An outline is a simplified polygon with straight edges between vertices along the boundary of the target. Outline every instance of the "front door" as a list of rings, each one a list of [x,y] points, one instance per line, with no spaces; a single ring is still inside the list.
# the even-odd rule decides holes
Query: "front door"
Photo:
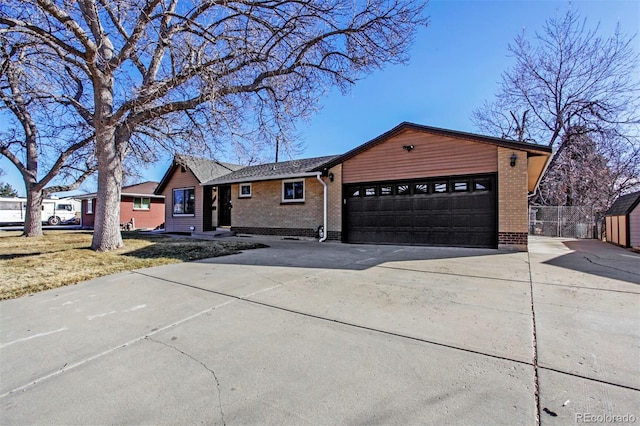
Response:
[[[216,191],[215,187],[205,186],[203,189],[203,231],[210,231],[214,230],[213,221],[213,211],[216,210]]]
[[[231,210],[232,206],[231,199],[231,185],[223,185],[218,188],[219,206],[218,226],[231,226]]]

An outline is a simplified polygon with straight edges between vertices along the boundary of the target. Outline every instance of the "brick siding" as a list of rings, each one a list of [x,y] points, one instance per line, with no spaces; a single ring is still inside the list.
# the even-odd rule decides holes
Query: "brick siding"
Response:
[[[498,232],[498,239],[499,247],[504,248],[510,248],[517,249],[524,246],[525,251],[528,243],[528,233],[524,232]]]
[[[134,223],[136,229],[154,229],[164,223],[165,219],[165,204],[163,199],[155,198],[150,198],[150,208],[147,210],[134,209],[134,204],[135,198],[143,198],[141,197],[135,197],[123,196],[120,206],[120,222],[123,223],[127,222],[133,219]]]
[[[313,238],[319,238],[317,229],[293,228],[276,228],[254,227],[240,227],[232,226],[232,230],[237,233],[244,234],[253,234],[260,235],[281,236],[304,237]],[[341,232],[334,231],[330,231],[327,239],[341,241]]]
[[[328,178],[323,178],[327,185],[328,189],[328,229],[329,231],[328,238],[331,239],[332,231],[341,234],[342,228],[342,181],[342,164],[338,164],[328,171],[333,174],[334,178],[332,183]]]
[[[527,175],[527,153],[523,151],[498,147],[498,249],[513,249],[526,251],[527,247],[528,221]],[[510,157],[514,152],[517,156],[516,165],[511,168]]]
[[[245,198],[239,197],[239,184],[233,184],[231,189],[232,195],[231,225],[234,230],[238,228],[270,229],[315,230],[323,223],[323,187],[315,177],[300,178],[305,181],[305,202],[282,203],[282,180],[251,182],[251,197]]]

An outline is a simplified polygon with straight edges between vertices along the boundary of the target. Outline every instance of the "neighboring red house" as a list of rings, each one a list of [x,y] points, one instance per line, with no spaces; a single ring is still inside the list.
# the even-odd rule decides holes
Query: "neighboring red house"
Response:
[[[153,194],[158,184],[157,182],[145,182],[139,184],[123,187],[121,191],[120,216],[120,223],[129,229],[153,229],[162,228],[164,223],[164,207],[165,201],[164,196]],[[82,206],[81,225],[85,228],[93,228],[94,224],[94,216],[96,204],[100,202],[96,197],[96,193],[92,193],[77,197],[82,201]]]

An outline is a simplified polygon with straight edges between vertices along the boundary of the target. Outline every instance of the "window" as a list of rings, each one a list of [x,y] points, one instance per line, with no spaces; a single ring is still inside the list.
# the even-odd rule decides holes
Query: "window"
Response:
[[[139,197],[135,197],[137,198],[134,198],[134,207],[133,205],[134,210],[149,210],[150,208],[150,198]]]
[[[467,181],[455,181],[453,184],[453,191],[456,192],[464,192],[469,190],[469,185]]]
[[[365,197],[370,196],[375,196],[376,194],[376,187],[374,186],[366,186],[364,189],[364,193]]]
[[[185,188],[181,189],[173,189],[173,215],[195,215],[195,192],[194,188]]]
[[[396,194],[399,195],[409,195],[410,193],[410,186],[407,184],[398,184],[396,187]]]
[[[1,202],[0,203],[0,209],[3,210],[21,210],[21,202],[3,201]]]
[[[414,194],[428,194],[428,184],[426,183],[418,183],[414,185]]]
[[[71,204],[59,204],[57,205],[56,206],[56,210],[61,211],[72,211],[73,209]]]
[[[86,213],[89,214],[93,214],[94,203],[94,199],[87,199],[87,209]]]
[[[351,186],[353,187],[349,187],[347,191],[348,197],[359,197],[361,193],[360,186]]]
[[[251,183],[246,183],[248,184],[240,184],[239,187],[239,198],[250,198],[252,195],[252,190]]]
[[[283,181],[282,192],[282,202],[303,202],[305,199],[304,184],[304,180],[297,180],[293,181]]]
[[[385,195],[392,195],[392,185],[381,185],[380,188],[380,195],[384,196]]]
[[[447,182],[436,182],[434,185],[434,192],[437,193],[444,193],[448,192],[448,186]]]
[[[487,191],[491,190],[491,180],[489,179],[477,179],[475,180],[474,181],[474,191]]]

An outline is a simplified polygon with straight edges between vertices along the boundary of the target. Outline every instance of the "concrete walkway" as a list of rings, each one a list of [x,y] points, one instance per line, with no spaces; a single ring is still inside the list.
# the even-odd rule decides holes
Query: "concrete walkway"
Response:
[[[0,424],[392,424],[560,424],[640,418],[640,256],[601,242],[534,238],[527,254],[491,250],[359,245],[269,240],[270,248],[193,263],[165,266],[119,274],[0,303]]]

